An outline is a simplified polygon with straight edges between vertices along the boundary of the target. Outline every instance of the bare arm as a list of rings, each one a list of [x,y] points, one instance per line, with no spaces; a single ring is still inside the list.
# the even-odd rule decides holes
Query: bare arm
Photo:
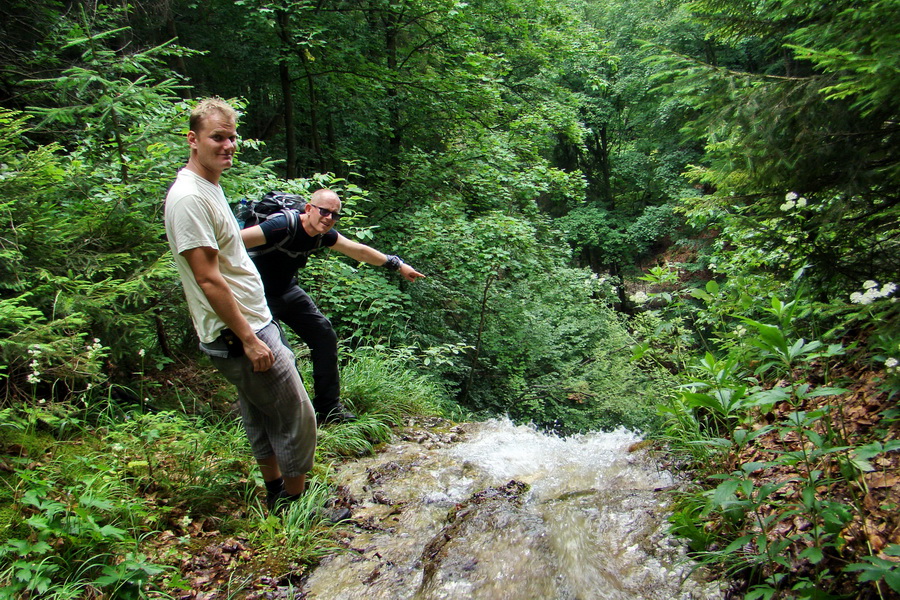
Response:
[[[274,355],[269,347],[258,338],[240,311],[232,293],[219,269],[218,262],[218,250],[210,247],[198,247],[184,251],[182,255],[186,260],[198,284],[206,296],[215,312],[243,343],[245,354],[251,361],[255,371],[267,371],[274,363]]]
[[[331,247],[335,250],[358,261],[366,263],[375,266],[383,266],[388,259],[387,255],[375,249],[363,244],[352,241],[338,233],[338,238],[336,243]],[[402,264],[398,271],[403,277],[409,281],[414,281],[418,278],[424,278],[425,276],[407,264]]]
[[[240,232],[242,240],[247,249],[262,245],[266,242],[265,235],[261,227],[259,225],[243,229]]]

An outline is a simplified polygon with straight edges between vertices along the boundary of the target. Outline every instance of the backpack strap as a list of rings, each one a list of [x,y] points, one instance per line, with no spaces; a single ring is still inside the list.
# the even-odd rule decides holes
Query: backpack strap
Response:
[[[277,250],[282,252],[292,258],[295,258],[301,255],[308,255],[320,248],[323,240],[323,235],[316,235],[313,248],[309,250],[296,252],[288,250],[297,236],[299,229],[302,225],[299,216],[300,211],[296,209],[283,208],[280,212],[286,216],[288,234],[279,242],[263,249],[250,249],[248,254],[252,257],[262,256]]]

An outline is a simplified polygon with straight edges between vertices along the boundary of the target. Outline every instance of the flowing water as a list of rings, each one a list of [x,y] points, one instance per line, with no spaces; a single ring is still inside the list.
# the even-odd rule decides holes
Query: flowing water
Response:
[[[345,541],[349,551],[333,555],[312,572],[304,591],[309,599],[330,600],[546,599],[551,600],[722,599],[722,587],[690,575],[692,566],[685,557],[683,544],[665,535],[668,492],[676,483],[670,474],[658,468],[644,450],[630,451],[640,439],[631,432],[596,433],[560,438],[500,420],[462,425],[448,430],[412,430],[378,454],[347,465],[336,478],[358,503],[353,509],[356,525]]]

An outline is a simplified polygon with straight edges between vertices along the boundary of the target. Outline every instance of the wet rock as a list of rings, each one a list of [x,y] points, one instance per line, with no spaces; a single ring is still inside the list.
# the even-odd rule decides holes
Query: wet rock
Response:
[[[348,551],[328,558],[313,571],[303,590],[309,600],[457,600],[527,600],[533,598],[568,600],[709,600],[722,598],[722,586],[694,578],[682,543],[666,535],[667,493],[656,491],[675,484],[671,477],[655,465],[634,434],[617,432],[559,439],[501,421],[447,427],[443,422],[429,435],[410,429],[376,455],[345,465],[336,476],[350,497],[362,499],[353,507],[355,528],[346,534]]]

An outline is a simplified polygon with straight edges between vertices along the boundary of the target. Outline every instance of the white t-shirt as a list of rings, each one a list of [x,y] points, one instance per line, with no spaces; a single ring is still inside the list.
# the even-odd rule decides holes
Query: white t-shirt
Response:
[[[165,227],[169,243],[183,286],[194,325],[201,342],[211,343],[226,325],[213,310],[206,296],[198,284],[182,252],[199,247],[209,247],[218,250],[219,268],[238,304],[241,312],[255,332],[270,324],[272,316],[266,303],[261,279],[242,242],[238,225],[221,188],[188,169],[180,170],[166,197],[165,206]]]

